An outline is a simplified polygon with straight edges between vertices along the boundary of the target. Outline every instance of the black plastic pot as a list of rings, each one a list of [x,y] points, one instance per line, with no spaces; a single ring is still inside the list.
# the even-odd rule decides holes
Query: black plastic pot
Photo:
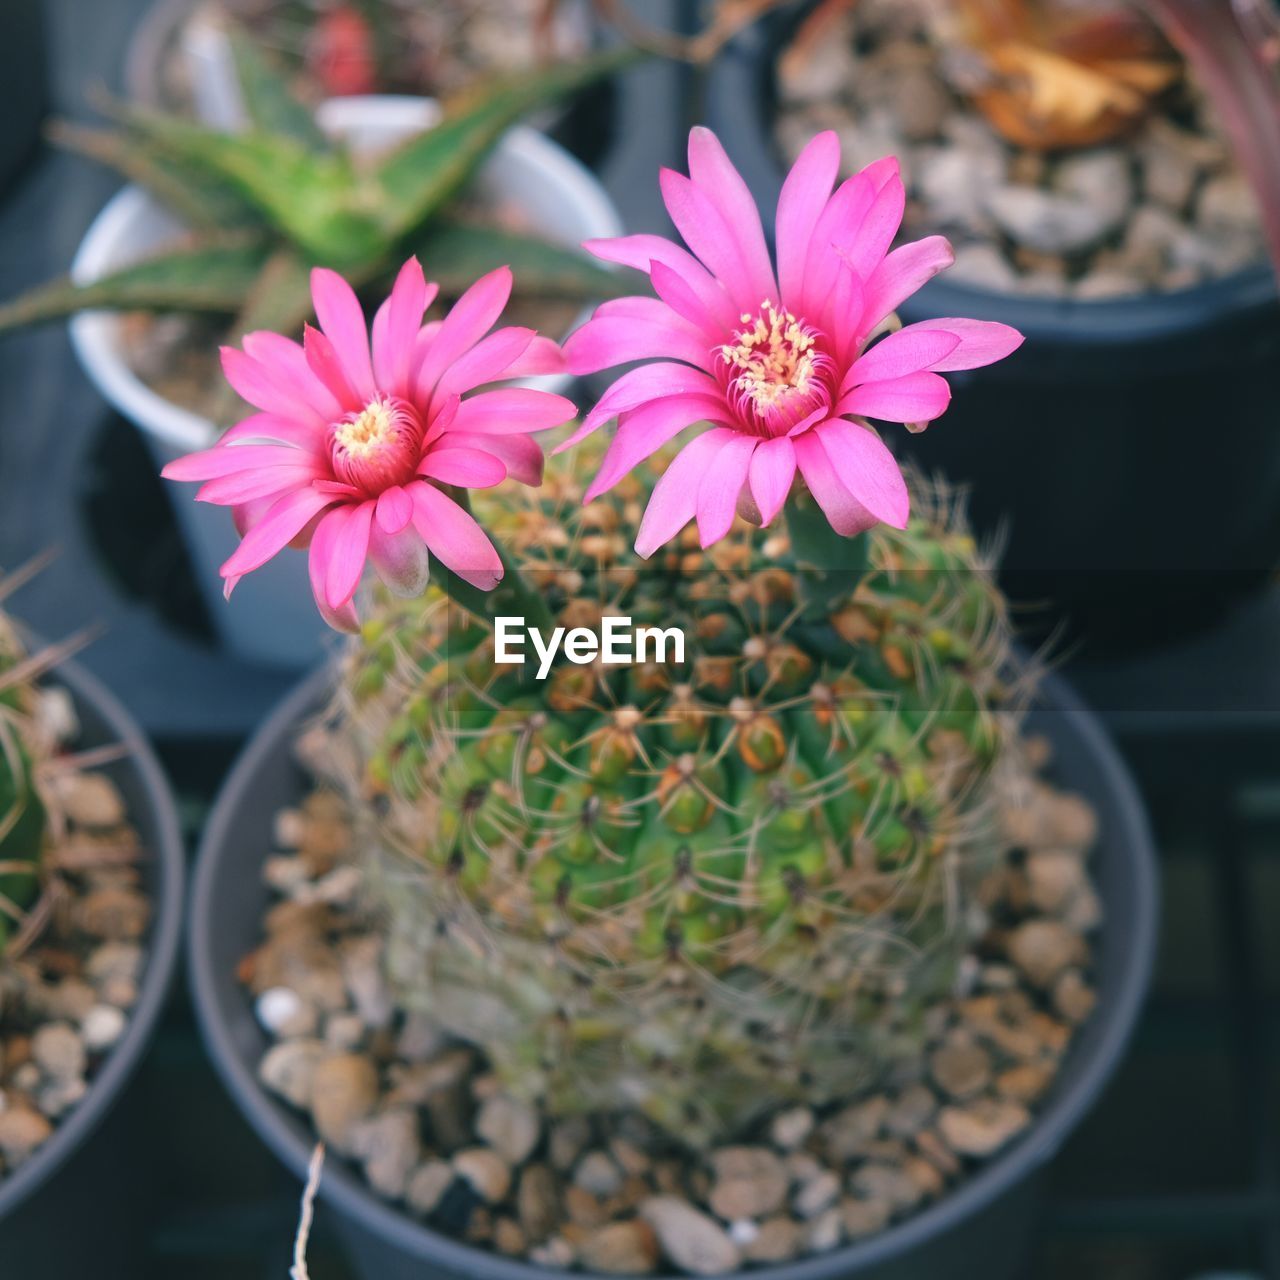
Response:
[[[752,1271],[759,1280],[826,1280],[855,1275],[866,1280],[1009,1280],[1025,1261],[1047,1167],[1063,1141],[1093,1105],[1124,1053],[1148,984],[1156,937],[1157,887],[1152,839],[1130,774],[1093,716],[1059,679],[1051,678],[1031,724],[1055,743],[1055,780],[1088,796],[1099,813],[1101,834],[1095,862],[1106,918],[1097,947],[1098,1007],[1070,1050],[1051,1096],[1028,1134],[938,1203],[873,1240],[782,1267]],[[298,802],[307,782],[294,760],[293,743],[300,723],[324,704],[332,676],[319,671],[283,703],[236,763],[207,825],[196,872],[189,937],[189,967],[197,1013],[209,1052],[233,1097],[265,1142],[301,1179],[316,1137],[304,1120],[265,1092],[256,1079],[256,1067],[269,1044],[235,975],[240,959],[258,944],[268,896],[260,873],[277,809]],[[421,1280],[425,1276],[495,1280],[545,1280],[560,1273],[503,1258],[441,1236],[376,1197],[355,1172],[332,1160],[320,1185],[323,1205],[348,1245],[357,1272],[367,1280]]]
[[[42,121],[48,107],[49,81],[45,25],[42,0],[5,0],[0,6],[0,117],[4,122],[0,135],[0,197],[28,159],[38,143]]]
[[[890,428],[893,445],[926,469],[970,488],[973,522],[984,535],[1007,531],[1002,580],[1013,599],[1037,607],[1027,617],[1042,630],[1063,619],[1092,652],[1135,647],[1212,623],[1230,603],[1261,583],[1280,560],[1280,382],[1280,306],[1271,269],[1262,264],[1227,279],[1172,293],[1090,302],[994,294],[937,278],[899,309],[904,322],[954,315],[1005,321],[1022,330],[1028,341],[1013,357],[989,369],[949,376],[956,394],[945,416],[919,437]],[[723,139],[770,222],[786,168],[773,142],[776,58],[789,36],[795,16],[747,31],[715,65],[704,85],[703,118]]]
[[[73,664],[63,664],[53,678],[71,691],[82,730],[79,748],[119,744],[125,756],[102,769],[119,786],[147,857],[142,868],[153,909],[145,968],[124,1035],[97,1072],[83,1101],[60,1123],[52,1137],[25,1163],[0,1181],[0,1268],[5,1276],[38,1278],[80,1275],[109,1280],[137,1275],[149,1220],[149,1185],[120,1177],[121,1153],[136,1145],[137,1126],[130,1122],[130,1108],[143,1101],[128,1086],[150,1043],[169,990],[177,961],[184,906],[184,852],[177,814],[166,780],[148,743],[123,707],[104,687]],[[66,1223],[68,1230],[49,1230],[56,1223]]]

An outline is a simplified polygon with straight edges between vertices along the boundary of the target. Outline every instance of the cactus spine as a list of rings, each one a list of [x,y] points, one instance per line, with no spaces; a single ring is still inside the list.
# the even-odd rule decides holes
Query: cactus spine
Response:
[[[881,1063],[918,1048],[923,1006],[949,989],[972,927],[969,888],[999,850],[989,801],[1009,736],[1009,630],[1002,599],[958,514],[929,501],[904,533],[882,528],[870,537],[869,570],[853,594],[816,613],[782,536],[738,525],[732,537],[704,552],[691,536],[644,563],[628,549],[644,481],[635,478],[584,510],[573,476],[554,469],[541,490],[526,498],[505,487],[486,499],[482,516],[534,579],[562,625],[596,627],[603,614],[683,627],[689,640],[684,665],[559,665],[540,683],[528,667],[495,665],[493,632],[433,592],[422,601],[381,600],[349,653],[329,724],[330,764],[355,790],[369,889],[387,917],[389,966],[401,1000],[484,1050],[508,1088],[556,1114],[631,1106],[696,1145],[740,1130],[760,1112],[794,1097],[817,1102],[853,1093]]]

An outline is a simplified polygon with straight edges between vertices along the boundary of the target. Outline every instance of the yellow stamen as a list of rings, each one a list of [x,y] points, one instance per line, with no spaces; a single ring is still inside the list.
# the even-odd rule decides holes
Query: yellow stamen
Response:
[[[721,353],[730,369],[737,371],[732,383],[762,409],[771,408],[792,392],[808,393],[816,373],[815,339],[789,311],[780,311],[766,299],[756,317],[746,314],[741,317],[744,328],[734,335],[735,341],[722,346]]]

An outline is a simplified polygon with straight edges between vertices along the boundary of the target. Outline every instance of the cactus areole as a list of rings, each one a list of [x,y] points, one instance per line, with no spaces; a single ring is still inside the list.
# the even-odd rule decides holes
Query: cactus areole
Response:
[[[328,620],[351,631],[320,763],[352,800],[367,891],[385,915],[389,972],[402,1003],[484,1050],[508,1089],[554,1114],[634,1107],[694,1146],[737,1131],[783,1100],[827,1101],[854,1092],[895,1056],[919,1051],[924,1010],[949,991],[975,926],[971,886],[1002,850],[991,818],[993,793],[1012,758],[1022,681],[1011,660],[1006,608],[957,511],[921,484],[913,495],[868,417],[919,425],[940,415],[950,394],[941,373],[994,362],[1022,341],[1005,326],[953,319],[897,331],[892,308],[951,260],[940,238],[888,252],[904,208],[896,163],[883,160],[833,190],[840,158],[833,134],[816,137],[783,192],[776,269],[745,185],[710,132],[693,131],[689,175],[663,174],[663,195],[689,250],[647,235],[591,245],[600,257],[647,271],[658,295],[607,302],[564,352],[575,372],[641,362],[612,385],[544,475],[537,433],[567,421],[574,407],[555,397],[491,384],[555,360],[554,345],[496,323],[510,277],[486,276],[440,322],[422,323],[429,292],[417,262],[408,263],[368,332],[356,298],[331,271],[315,277],[319,329],[303,342],[255,333],[225,359],[228,376],[260,412],[168,475],[204,481],[203,498],[233,506],[244,542],[223,570],[229,584],[290,544],[308,547],[315,598]],[[366,559],[382,582],[354,603]]]

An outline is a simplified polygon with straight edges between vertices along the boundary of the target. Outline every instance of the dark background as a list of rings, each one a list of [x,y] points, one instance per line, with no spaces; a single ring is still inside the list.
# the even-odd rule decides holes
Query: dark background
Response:
[[[1274,589],[1195,641],[1104,667],[1068,661],[1069,674],[1106,719],[1138,775],[1158,833],[1164,871],[1163,939],[1155,989],[1130,1055],[1105,1099],[1061,1154],[1034,1276],[1166,1280],[1217,1271],[1280,1276],[1280,1060],[1276,1050],[1280,987],[1280,589]],[[55,544],[62,554],[14,603],[40,633],[56,638],[98,621],[106,628],[84,657],[151,731],[180,796],[191,840],[242,737],[296,677],[246,668],[217,655],[149,456],[131,427],[113,417],[80,372],[61,326],[0,343],[0,563],[10,567]],[[286,1276],[299,1189],[248,1130],[206,1066],[184,992],[179,989],[133,1092],[113,1177],[158,1182],[159,1203],[147,1202],[149,1249],[139,1277]],[[0,297],[65,269],[85,228],[117,184],[110,173],[43,148],[0,201]],[[84,118],[94,89],[118,88],[127,41],[148,0],[47,0],[54,101],[59,112]],[[643,138],[635,130],[606,169],[606,179],[639,225],[657,227],[653,175],[658,161],[679,163],[682,106],[675,101],[649,104]],[[314,1280],[335,1280],[348,1274],[326,1232],[322,1208],[311,1261]],[[47,1229],[67,1230],[76,1208],[67,1203]]]

